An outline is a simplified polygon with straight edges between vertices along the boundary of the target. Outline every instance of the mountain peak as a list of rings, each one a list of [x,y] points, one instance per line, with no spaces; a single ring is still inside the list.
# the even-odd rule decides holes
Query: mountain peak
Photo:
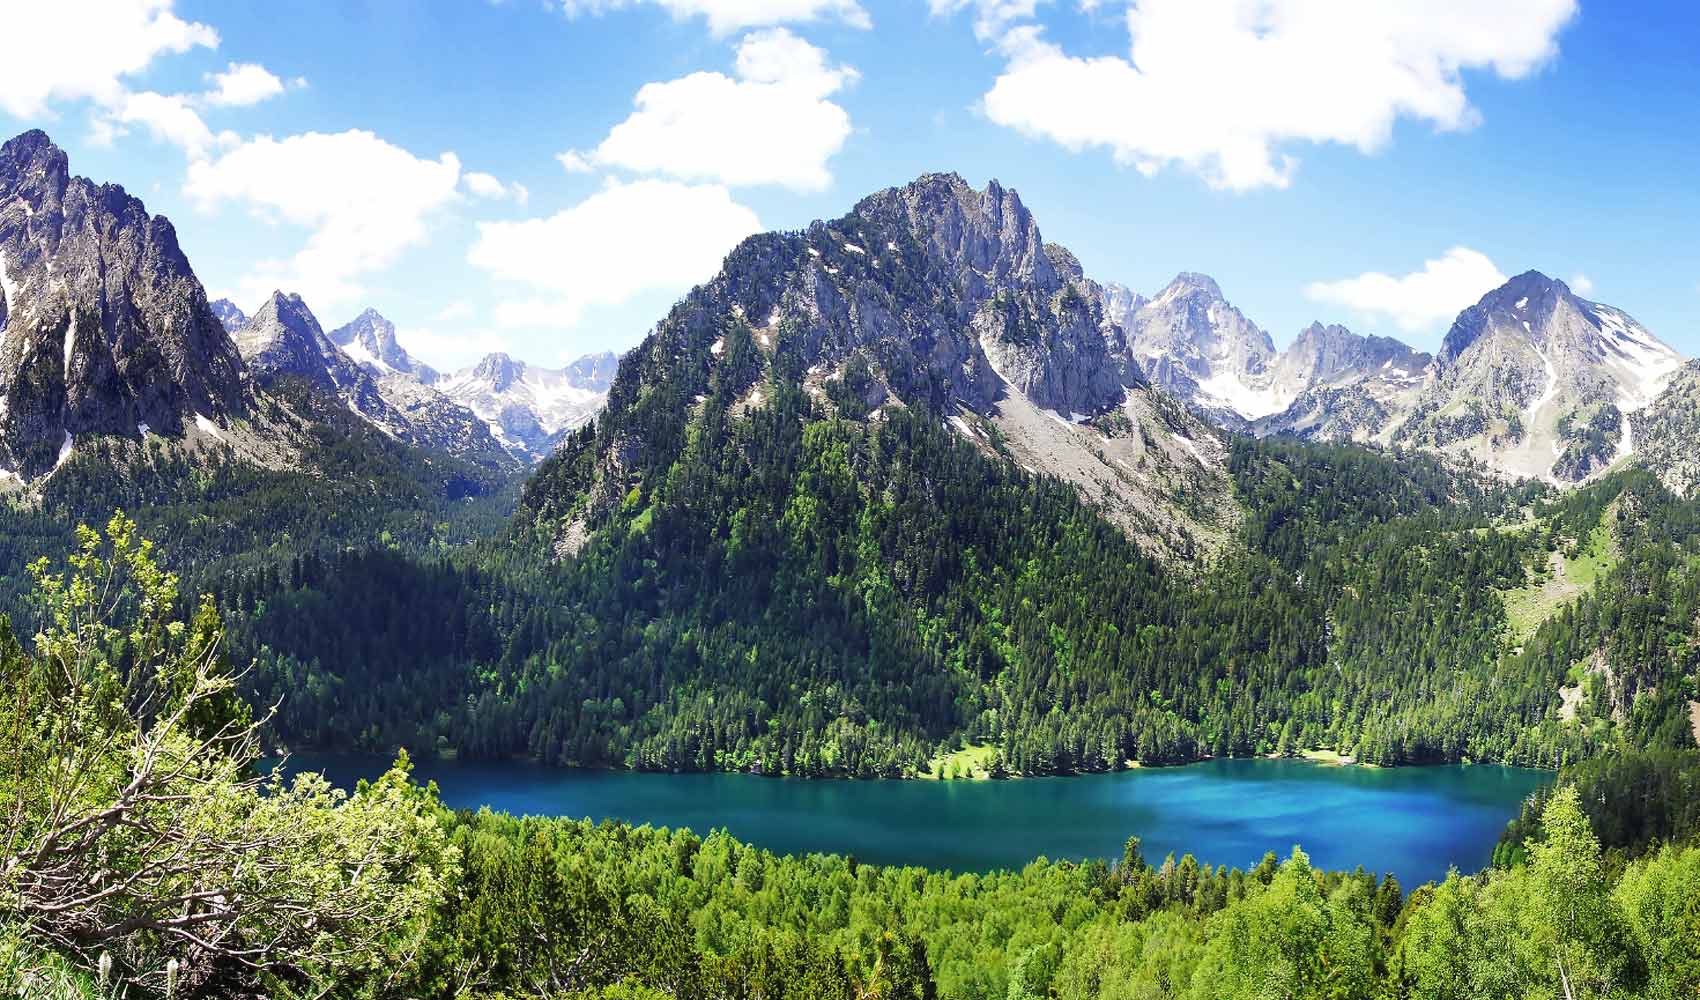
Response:
[[[100,185],[70,174],[68,156],[43,132],[31,129],[0,145],[0,264],[4,264],[6,285],[0,321],[8,333],[0,347],[0,467],[28,478],[51,471],[70,451],[67,442],[88,435],[136,437],[142,424],[167,436],[180,432],[190,414],[214,418],[245,411],[247,399],[241,379],[241,361],[176,241],[173,227],[115,184]]]
[[[440,376],[436,370],[412,357],[397,341],[395,325],[374,308],[368,307],[347,324],[330,332],[330,339],[363,368],[377,376],[396,374],[406,375],[425,385],[435,384]]]

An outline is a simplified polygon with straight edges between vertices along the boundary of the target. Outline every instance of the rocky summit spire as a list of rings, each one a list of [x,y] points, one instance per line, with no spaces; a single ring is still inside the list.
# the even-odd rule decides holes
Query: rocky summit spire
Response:
[[[67,155],[40,131],[27,131],[0,146],[0,348],[0,468],[28,479],[52,470],[74,451],[76,438],[87,435],[139,436],[144,425],[154,433],[176,434],[198,414],[209,419],[243,412],[247,406],[240,357],[180,248],[173,227],[117,185],[99,185],[70,173]]]

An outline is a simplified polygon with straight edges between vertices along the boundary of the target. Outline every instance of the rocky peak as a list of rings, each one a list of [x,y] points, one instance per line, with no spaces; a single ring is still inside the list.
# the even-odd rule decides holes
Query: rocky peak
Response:
[[[236,336],[237,344],[250,369],[263,376],[293,375],[303,378],[318,388],[336,391],[336,381],[329,370],[330,363],[342,356],[325,335],[316,317],[298,294],[274,291]]]
[[[526,363],[514,359],[504,352],[493,352],[486,355],[471,371],[472,378],[484,384],[494,391],[500,392],[522,377],[527,369]]]
[[[248,316],[230,300],[226,298],[221,298],[210,303],[214,314],[220,321],[227,333],[233,333],[238,330],[248,322]]]
[[[1108,319],[1125,330],[1130,329],[1133,317],[1149,300],[1124,285],[1114,282],[1107,282],[1100,286],[1104,310]]]
[[[1433,385],[1425,390],[1396,439],[1469,454],[1511,474],[1576,483],[1610,467],[1635,451],[1636,439],[1629,415],[1653,402],[1683,360],[1624,311],[1577,297],[1566,284],[1533,270],[1517,275],[1461,313],[1445,337]]]
[[[330,339],[364,369],[377,376],[396,374],[409,376],[425,385],[434,384],[440,376],[436,370],[412,357],[397,341],[394,325],[374,309],[367,308],[349,323],[330,332]]]
[[[179,434],[188,415],[217,417],[245,411],[247,399],[241,377],[241,361],[180,248],[173,226],[116,185],[100,185],[70,174],[67,156],[41,131],[29,131],[0,146],[0,284],[4,315],[0,317],[0,466],[27,477],[46,472],[72,453],[74,437],[86,434],[138,437],[144,425],[159,434]]]
[[[879,192],[860,201],[851,214],[883,227],[900,228],[936,262],[964,273],[964,291],[975,304],[991,295],[999,285],[1029,281],[1050,292],[1059,288],[1061,282],[1034,219],[1015,191],[1006,189],[993,179],[983,191],[976,191],[957,174],[927,174],[902,187]]]
[[[1344,374],[1370,374],[1385,370],[1397,370],[1401,376],[1412,376],[1422,372],[1433,359],[1393,338],[1358,334],[1342,325],[1314,322],[1301,332],[1282,354],[1278,365],[1284,377],[1304,382],[1328,381]]]
[[[566,368],[567,377],[578,387],[604,393],[618,371],[619,358],[613,351],[606,351],[598,354],[585,355],[576,360]]]

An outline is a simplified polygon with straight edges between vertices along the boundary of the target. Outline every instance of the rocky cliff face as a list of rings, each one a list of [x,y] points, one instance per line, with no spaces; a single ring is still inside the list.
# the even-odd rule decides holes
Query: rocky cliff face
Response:
[[[237,346],[257,382],[266,389],[302,388],[312,397],[332,405],[333,411],[319,415],[334,420],[334,408],[342,407],[397,440],[412,445],[439,450],[492,469],[510,466],[513,462],[475,414],[408,376],[393,373],[377,377],[350,358],[324,333],[315,316],[298,295],[274,292],[237,334]]]
[[[612,351],[582,357],[564,369],[549,369],[519,361],[499,352],[488,355],[477,364],[444,377],[435,386],[446,395],[473,411],[486,423],[498,441],[516,455],[533,460],[544,458],[566,433],[583,425],[600,411],[619,363]]]
[[[1700,361],[1690,361],[1672,374],[1664,390],[1646,408],[1631,412],[1630,423],[1636,461],[1652,471],[1671,489],[1681,495],[1690,496],[1700,484]]]
[[[1573,484],[1600,472],[1633,451],[1633,433],[1627,416],[1647,406],[1659,395],[1683,359],[1623,311],[1578,297],[1562,282],[1533,271],[1517,276],[1462,313],[1446,335],[1433,376],[1392,438],[1396,441],[1466,455],[1509,473]]]
[[[1043,241],[1036,223],[1017,195],[994,182],[978,191],[955,175],[936,174],[867,197],[842,219],[812,224],[805,232],[754,236],[735,249],[716,278],[689,294],[619,366],[588,464],[573,456],[562,468],[591,469],[589,481],[562,482],[540,508],[595,522],[596,506],[622,498],[641,470],[667,461],[687,422],[723,398],[732,417],[763,406],[767,378],[796,379],[828,414],[849,405],[868,421],[897,406],[932,413],[979,449],[1067,480],[1133,535],[1159,552],[1192,552],[1221,538],[1233,517],[1221,437],[1148,383],[1133,360],[1124,330],[1106,313],[1104,289],[1084,277],[1072,253]]]
[[[332,331],[328,336],[344,353],[372,375],[379,378],[391,375],[406,376],[423,385],[435,385],[441,375],[428,365],[412,357],[396,340],[394,325],[374,309],[368,308],[351,322]]]
[[[0,468],[23,479],[41,476],[71,455],[79,435],[112,435],[137,438],[146,433],[179,434],[198,419],[217,424],[246,411],[241,359],[179,247],[172,226],[116,185],[98,185],[69,173],[67,156],[39,131],[29,131],[0,146],[0,423]]]

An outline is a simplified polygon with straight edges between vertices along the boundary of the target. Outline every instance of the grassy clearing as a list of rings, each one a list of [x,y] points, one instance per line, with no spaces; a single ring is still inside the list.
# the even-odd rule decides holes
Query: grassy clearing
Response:
[[[998,749],[992,744],[973,744],[955,752],[938,756],[931,760],[927,776],[936,779],[942,776],[947,779],[985,780],[989,778],[991,765]]]
[[[1574,558],[1567,558],[1561,549],[1552,553],[1545,571],[1529,585],[1504,594],[1507,617],[1514,640],[1521,641],[1532,635],[1542,622],[1554,615],[1561,607],[1593,587],[1598,580],[1615,566],[1620,556],[1617,544],[1609,529],[1602,523],[1594,528]]]

